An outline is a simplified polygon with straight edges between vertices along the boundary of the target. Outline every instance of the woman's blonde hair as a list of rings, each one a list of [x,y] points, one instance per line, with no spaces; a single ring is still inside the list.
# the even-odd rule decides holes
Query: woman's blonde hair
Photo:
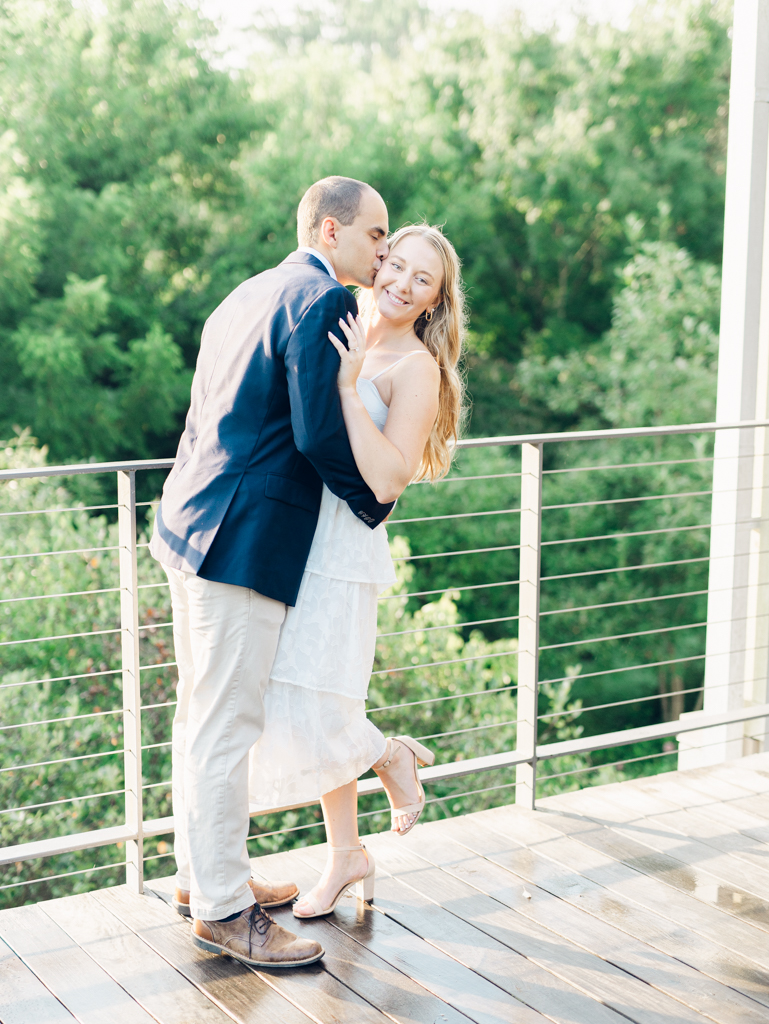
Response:
[[[413,236],[425,239],[440,256],[443,269],[443,278],[438,302],[430,319],[423,312],[414,325],[416,334],[435,359],[440,369],[439,406],[437,417],[425,447],[424,454],[414,480],[428,479],[434,481],[441,478],[449,471],[459,431],[463,408],[464,385],[459,368],[466,328],[466,311],[461,275],[461,262],[453,246],[440,229],[426,224],[401,226],[389,239],[390,252],[394,250],[402,239]],[[364,319],[373,312],[373,294],[369,291],[362,302]]]

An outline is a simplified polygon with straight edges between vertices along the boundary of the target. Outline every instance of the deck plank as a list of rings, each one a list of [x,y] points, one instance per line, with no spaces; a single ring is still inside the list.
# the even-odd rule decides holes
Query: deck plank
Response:
[[[763,763],[751,762],[745,759],[738,762],[730,761],[714,766],[711,773],[715,778],[722,779],[740,787],[748,789],[757,793],[769,793],[769,762],[763,754]],[[704,770],[700,768],[699,773]]]
[[[652,986],[588,948],[585,942],[578,942],[551,927],[559,910],[558,901],[542,894],[550,909],[541,916],[531,913],[535,895],[530,891],[513,906],[488,895],[454,875],[450,875],[402,846],[398,838],[379,837],[375,849],[380,855],[381,863],[395,878],[463,920],[515,950],[574,988],[640,1024],[666,1024],[671,1021],[703,1024],[707,1018],[691,1007]],[[435,856],[442,856],[437,851],[452,844],[445,832],[440,827],[422,830],[422,842],[430,844]],[[597,927],[589,917],[585,917],[574,931],[582,937]],[[573,914],[570,908],[564,907],[565,915]]]
[[[713,771],[699,769],[672,774],[674,778],[667,778],[663,775],[646,777],[634,780],[631,785],[640,789],[660,795],[674,801],[682,800],[682,806],[697,806],[723,802],[743,797],[755,793],[752,789],[736,785],[733,780]]]
[[[679,911],[672,919],[651,901],[646,904],[635,901],[623,891],[624,876],[618,882],[616,874],[594,860],[593,852],[566,838],[545,840],[535,832],[530,845],[524,845],[518,836],[518,830],[496,816],[484,818],[491,828],[475,820],[472,830],[457,836],[457,841],[469,849],[482,854],[485,858],[658,949],[669,957],[679,959],[709,977],[746,994],[769,1008],[769,970],[762,970],[755,962],[691,928],[691,920]]]
[[[715,847],[692,836],[657,824],[638,814],[633,806],[633,792],[615,800],[598,790],[582,792],[580,801],[561,801],[550,806],[569,807],[578,806],[581,811],[603,826],[632,842],[708,875],[699,885],[717,885],[719,889],[719,906],[726,910],[724,884],[733,888],[733,900],[741,917],[749,903],[754,909],[750,922],[769,931],[769,868],[766,863],[746,863],[728,853],[723,853]]]
[[[694,840],[756,868],[765,873],[769,872],[769,826],[764,831],[762,837],[747,834],[732,826],[724,817],[724,803],[718,805],[718,813],[707,816],[701,813],[702,808],[691,809],[681,808],[671,802],[643,789],[629,787],[626,792],[601,792],[602,796],[625,813],[625,828],[635,835],[650,834],[651,830],[660,835],[672,839],[686,837]]]
[[[55,998],[37,977],[0,938],[0,1020],[5,1024],[74,1024],[75,1019],[59,1000]]]
[[[368,1014],[369,1007],[354,998],[328,976],[320,964],[283,972],[288,978],[283,977],[279,968],[272,971],[255,971],[230,958],[211,955],[193,945],[190,938],[190,925],[160,899],[150,896],[141,897],[123,888],[99,891],[96,896],[143,940],[174,966],[240,1024],[261,1024],[271,1020],[297,1024],[319,1019],[347,1023],[346,1007],[363,1022],[374,1021],[384,1024],[383,1015]]]
[[[471,1016],[473,1006],[480,1008],[479,1000],[493,993],[493,987],[508,994],[507,1008],[502,1007],[504,1021],[516,1019],[511,1012],[518,1000],[525,1004],[529,1015],[535,1010],[555,1021],[573,1024],[617,1024],[624,1019],[613,1010],[572,986],[496,938],[466,922],[398,880],[378,872],[374,905],[395,930],[401,925],[420,937],[423,946],[427,944],[456,961],[448,966],[447,977],[439,979],[442,985],[461,986],[460,992],[470,1009],[464,1010]],[[299,851],[320,870],[326,856],[318,846]],[[375,850],[377,836],[365,838]],[[349,928],[350,924],[342,919],[340,926]],[[424,965],[417,963],[415,968],[424,972]],[[398,948],[393,941],[390,948]]]
[[[684,941],[687,947],[687,959],[693,935],[679,931],[673,936],[667,923],[625,903],[620,908],[619,901],[569,871],[557,873],[561,884],[554,884],[554,867],[525,848],[514,849],[498,835],[475,822],[470,836],[456,827],[459,821],[446,821],[439,831],[431,833],[426,829],[406,837],[407,848],[448,873],[550,929],[721,1024],[763,1024],[767,1016],[766,1007],[727,986],[740,979],[733,971],[720,983],[702,975],[697,967],[676,958]],[[497,862],[500,854],[519,853],[525,874],[519,874]],[[664,949],[637,937],[639,929],[645,938],[664,936]],[[633,928],[627,917],[641,918],[640,927]],[[583,901],[587,889],[599,900]],[[723,959],[723,950],[715,950],[717,962]],[[625,926],[623,930],[614,923],[618,919]],[[744,964],[747,974],[755,971]]]
[[[548,799],[547,809],[580,814],[583,820],[592,820],[595,826],[592,830],[581,828],[578,837],[580,842],[591,846],[619,864],[623,864],[678,891],[703,902],[769,936],[769,901],[756,894],[756,888],[763,892],[762,878],[755,884],[750,882],[750,871],[742,870],[741,865],[726,858],[721,860],[703,844],[686,843],[669,852],[659,852],[646,843],[613,828],[602,825],[608,806],[601,798],[586,791],[569,794],[572,798],[567,804],[561,797]],[[568,819],[562,816],[557,826],[568,832]],[[750,883],[752,892],[736,882]]]
[[[85,951],[108,974],[130,994],[133,999],[162,1024],[232,1024],[232,1018],[217,1006],[155,951],[143,941],[105,906],[90,894],[80,894],[39,904],[42,910]]]
[[[339,905],[329,923],[333,928],[413,979],[439,999],[478,1024],[544,1024],[543,1017],[520,1001],[424,940],[421,928],[405,928],[382,911],[382,902],[377,894],[374,906],[365,908],[353,898]],[[280,873],[285,877],[286,859],[303,859],[310,871],[310,879],[315,882],[325,860],[325,845],[294,850],[288,855],[275,855],[262,859],[275,866],[273,877]],[[318,922],[298,922],[299,929],[317,927]]]
[[[349,895],[327,919],[294,920],[290,906],[275,910],[276,919],[294,932],[320,939],[327,952],[322,962],[299,969],[252,970],[229,958],[213,956],[191,945],[189,923],[155,895],[138,896],[122,886],[0,912],[0,1019],[5,1024],[112,1024],[309,1024],[643,1024],[761,1024],[769,1018],[769,753],[704,769],[670,773],[550,797],[535,812],[513,805],[419,826],[403,839],[384,833],[366,839],[379,861],[375,904],[368,908]],[[303,891],[314,884],[327,854],[323,845],[253,859],[253,873],[264,878],[295,877]],[[169,895],[172,878],[148,883]]]
[[[295,919],[288,909],[274,913],[284,926],[321,942],[326,950],[324,961],[327,970],[341,981],[401,1024],[416,1024],[436,1020],[444,1024],[470,1024],[472,1019],[459,1011],[402,970],[398,964],[393,964],[372,952],[365,943],[366,938],[380,923],[380,917],[348,894],[336,913],[325,918],[304,922]],[[318,873],[299,856],[298,851],[270,856],[252,859],[254,874],[266,881],[270,878],[289,877],[298,884],[303,893],[316,884]],[[341,913],[354,917],[359,928],[354,939],[334,923]]]
[[[554,810],[533,812],[523,808],[510,806],[479,813],[480,821],[521,845],[528,845],[547,858],[569,866],[573,873],[584,877],[673,923],[703,937],[751,961],[765,972],[769,970],[769,936],[748,924],[721,912],[718,908],[616,859],[594,843],[583,840],[596,834],[594,828],[580,831],[585,822],[576,816],[558,813]]]
[[[156,1024],[151,1016],[143,1009],[83,950],[47,916],[38,904],[5,910],[0,916],[0,935],[10,947],[81,1024],[103,1024],[107,1020],[119,1021],[123,1024]]]

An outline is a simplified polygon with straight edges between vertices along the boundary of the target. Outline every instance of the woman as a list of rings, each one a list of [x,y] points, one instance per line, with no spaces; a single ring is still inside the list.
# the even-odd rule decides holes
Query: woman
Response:
[[[318,524],[295,608],[289,608],[265,698],[265,729],[251,756],[250,785],[251,811],[321,800],[329,845],[329,859],[319,884],[293,907],[297,918],[329,914],[352,883],[363,882],[362,898],[373,898],[374,861],[359,842],[357,822],[357,777],[372,767],[379,775],[392,806],[392,830],[405,835],[416,822],[425,804],[424,794],[416,772],[417,763],[432,764],[434,756],[411,737],[386,738],[365,716],[365,701],[375,652],[377,599],[396,580],[384,525],[372,531],[355,517],[346,504],[324,487]],[[363,305],[365,319],[339,321],[350,348],[329,334],[341,357],[338,383],[345,424],[359,471],[380,502],[394,501],[413,479],[436,479],[448,471],[459,422],[463,388],[457,370],[464,330],[464,309],[459,260],[452,246],[439,229],[424,225],[403,227],[390,239],[390,250]]]

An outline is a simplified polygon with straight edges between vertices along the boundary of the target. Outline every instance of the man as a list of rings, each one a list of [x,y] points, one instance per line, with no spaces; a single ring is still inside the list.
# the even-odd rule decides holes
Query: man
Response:
[[[174,467],[165,484],[150,550],[164,567],[170,581],[179,682],[173,732],[173,800],[176,832],[177,908],[193,916],[193,943],[209,951],[225,952],[253,966],[292,966],[314,962],[324,954],[321,946],[279,927],[262,908],[289,902],[299,891],[291,882],[261,887],[251,878],[246,842],[248,827],[247,763],[249,751],[261,734],[264,720],[263,693],[270,673],[286,608],[295,602],[317,522],[323,482],[373,530],[393,508],[378,503],[356,469],[343,421],[336,383],[339,359],[327,335],[357,304],[345,285],[370,286],[387,252],[388,217],[384,201],[370,186],[352,179],[331,176],[311,186],[298,209],[299,249],[276,267],[242,283],[215,309],[204,327],[187,420]]]

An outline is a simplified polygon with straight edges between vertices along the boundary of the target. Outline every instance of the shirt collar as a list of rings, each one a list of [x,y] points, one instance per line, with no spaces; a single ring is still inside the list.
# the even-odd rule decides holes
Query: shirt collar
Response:
[[[334,280],[338,280],[337,276],[331,263],[326,257],[313,247],[305,246],[299,246],[298,251],[306,253],[315,257],[322,263],[330,275]]]

